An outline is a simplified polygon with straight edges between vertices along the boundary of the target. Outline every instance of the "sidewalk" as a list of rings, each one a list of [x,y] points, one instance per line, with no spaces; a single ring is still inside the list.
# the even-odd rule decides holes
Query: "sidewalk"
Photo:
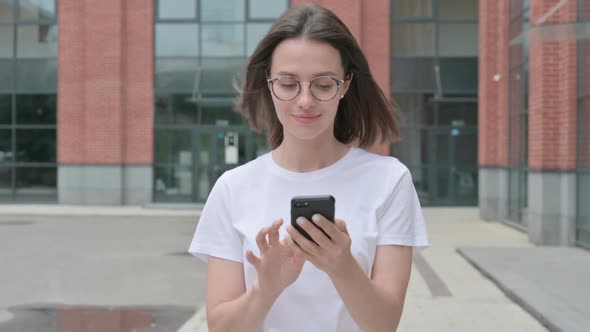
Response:
[[[480,221],[477,208],[425,208],[424,213],[427,221],[431,245],[429,249],[415,254],[412,274],[403,316],[398,331],[427,332],[433,331],[464,332],[479,331],[483,332],[512,331],[548,331],[537,320],[510,299],[495,285],[456,252],[458,247],[469,246],[523,248],[533,248],[526,235],[500,223],[491,223]],[[202,307],[199,312],[181,328],[179,332],[207,332],[204,310]]]
[[[0,215],[21,216],[197,216],[201,214],[202,204],[151,204],[143,206],[86,206],[72,205],[50,204],[0,204]]]

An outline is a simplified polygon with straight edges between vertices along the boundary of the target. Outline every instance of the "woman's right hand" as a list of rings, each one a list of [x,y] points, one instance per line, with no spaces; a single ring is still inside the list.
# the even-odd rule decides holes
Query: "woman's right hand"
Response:
[[[279,296],[283,290],[293,283],[298,277],[306,260],[299,256],[295,255],[288,245],[279,239],[279,229],[283,223],[283,219],[275,221],[270,227],[265,227],[260,230],[256,237],[256,241],[260,252],[260,257],[255,256],[251,250],[247,251],[246,256],[247,260],[256,268],[259,277],[254,282],[254,287],[258,287],[262,295],[269,298],[275,298]]]

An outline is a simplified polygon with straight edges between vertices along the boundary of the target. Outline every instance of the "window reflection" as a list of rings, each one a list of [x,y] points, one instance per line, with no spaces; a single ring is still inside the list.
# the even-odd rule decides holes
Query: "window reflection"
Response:
[[[56,115],[57,97],[56,93],[51,95],[17,95],[16,100],[16,115],[18,124],[56,124]]]
[[[249,19],[273,19],[277,18],[287,9],[288,5],[286,0],[249,0]]]
[[[0,45],[2,45],[0,48],[0,59],[13,58],[13,26],[7,25],[0,25]]]
[[[199,55],[199,47],[198,43],[199,29],[199,24],[190,23],[192,24],[186,23],[163,24],[156,24],[156,56],[187,56],[194,57]]]
[[[197,7],[196,0],[159,0],[157,9],[158,11],[158,15],[160,19],[195,19],[197,12]]]
[[[56,8],[54,0],[19,0],[19,5],[18,9],[19,15],[19,19],[24,20],[51,20],[55,19]]]
[[[244,28],[243,24],[217,24],[213,25],[203,25],[203,48],[202,56],[225,56],[229,57],[234,56],[244,56]]]
[[[201,19],[203,22],[210,21],[215,21],[219,22],[224,21],[243,21],[245,18],[245,1],[241,0],[226,0],[222,1],[216,0],[201,0]]]
[[[16,129],[16,161],[21,162],[50,163],[56,162],[56,129]]]
[[[58,34],[57,25],[19,25],[17,29],[17,58],[53,58],[57,57],[57,46]]]

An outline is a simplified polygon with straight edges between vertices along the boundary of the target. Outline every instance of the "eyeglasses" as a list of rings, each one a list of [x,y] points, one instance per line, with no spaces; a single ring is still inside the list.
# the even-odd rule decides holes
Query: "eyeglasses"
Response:
[[[290,101],[298,97],[302,89],[302,84],[306,84],[310,86],[311,93],[314,98],[320,101],[329,101],[333,99],[337,96],[340,86],[345,80],[340,80],[327,76],[320,76],[315,78],[308,82],[302,82],[293,77],[285,76],[284,76],[266,80],[271,84],[271,90],[275,97],[283,101]]]

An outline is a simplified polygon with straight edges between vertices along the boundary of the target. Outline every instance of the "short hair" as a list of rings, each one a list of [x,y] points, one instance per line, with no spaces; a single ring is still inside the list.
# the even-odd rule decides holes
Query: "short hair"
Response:
[[[274,22],[269,31],[256,47],[246,65],[242,86],[237,87],[239,96],[235,110],[242,114],[249,122],[253,130],[258,132],[266,131],[269,145],[273,149],[277,148],[283,140],[283,128],[277,117],[267,81],[267,75],[270,71],[273,52],[283,40],[301,38],[327,43],[339,51],[346,79],[353,75],[348,91],[344,98],[340,100],[335,120],[334,133],[336,139],[345,144],[353,143],[362,148],[368,147],[376,143],[393,142],[399,139],[399,111],[396,105],[386,97],[372,76],[367,60],[352,34],[341,20],[331,10],[312,4],[305,4],[290,8]]]

